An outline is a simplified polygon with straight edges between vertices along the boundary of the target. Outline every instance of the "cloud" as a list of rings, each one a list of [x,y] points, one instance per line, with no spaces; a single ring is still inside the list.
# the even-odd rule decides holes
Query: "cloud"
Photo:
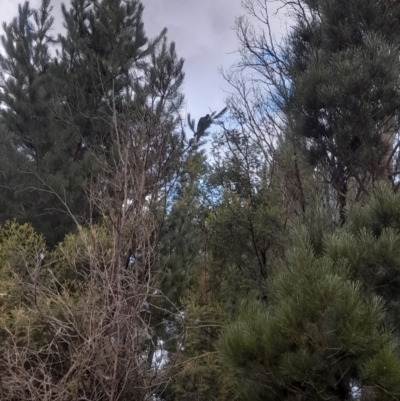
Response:
[[[224,106],[224,101],[231,89],[219,72],[219,68],[228,69],[239,57],[237,50],[239,45],[236,33],[233,29],[236,17],[247,14],[241,4],[242,0],[204,0],[200,1],[188,0],[144,0],[145,7],[144,16],[146,30],[151,37],[159,33],[163,27],[168,27],[168,38],[176,42],[178,55],[185,59],[185,70],[186,74],[185,89],[188,111],[198,119],[210,111],[220,111]],[[285,31],[285,18],[282,12],[279,19],[272,14],[280,3],[276,2],[269,5],[272,27],[278,37]],[[262,25],[255,21],[256,26]]]
[[[242,13],[241,0],[205,0],[201,1],[175,0],[146,0],[144,14],[145,26],[149,36],[154,36],[165,26],[168,30],[168,38],[176,42],[178,55],[185,59],[185,70],[186,76],[185,89],[188,111],[198,118],[208,113],[210,109],[214,111],[223,109],[225,94],[223,89],[227,90],[228,86],[218,71],[220,67],[227,68],[234,62],[236,56],[234,52],[237,48],[237,42],[235,33],[232,29],[236,17]]]

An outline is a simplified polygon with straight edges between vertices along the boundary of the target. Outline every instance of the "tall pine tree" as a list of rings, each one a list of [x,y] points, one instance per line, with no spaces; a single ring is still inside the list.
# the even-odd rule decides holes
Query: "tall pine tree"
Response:
[[[369,193],[372,184],[378,179],[391,179],[391,162],[399,105],[398,78],[399,74],[398,31],[400,12],[397,3],[386,1],[333,1],[303,1],[295,7],[295,24],[287,40],[285,56],[286,72],[290,83],[282,104],[286,115],[288,132],[297,149],[302,149],[312,166],[323,169],[326,178],[336,193],[342,221],[345,217],[345,209],[348,197],[358,200],[365,198]]]
[[[51,58],[49,46],[55,41],[49,34],[52,23],[50,1],[45,0],[39,10],[31,9],[27,2],[19,8],[19,16],[10,24],[4,26],[3,44],[6,54],[1,58],[2,80],[2,165],[2,221],[15,217],[20,221],[31,221],[37,230],[44,233],[48,243],[53,245],[62,239],[66,232],[73,230],[77,221],[82,224],[90,219],[99,217],[98,210],[90,207],[85,195],[90,183],[98,180],[101,168],[95,171],[97,156],[105,153],[112,158],[112,149],[115,143],[115,117],[126,130],[145,123],[164,132],[164,154],[167,159],[174,153],[167,171],[154,171],[159,179],[172,180],[183,144],[176,133],[182,99],[179,90],[183,80],[182,61],[177,58],[174,45],[167,43],[164,29],[155,40],[148,40],[145,34],[142,20],[143,6],[140,1],[127,1],[109,0],[97,1],[75,0],[68,6],[62,6],[66,35],[59,35],[55,58]],[[149,172],[157,159],[147,158]]]

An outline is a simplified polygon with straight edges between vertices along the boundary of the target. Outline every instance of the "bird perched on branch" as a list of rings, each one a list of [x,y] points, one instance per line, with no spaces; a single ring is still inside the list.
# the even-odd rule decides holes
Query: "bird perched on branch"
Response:
[[[189,113],[188,116],[188,124],[194,135],[193,140],[190,141],[193,143],[198,143],[201,139],[209,134],[208,130],[212,124],[216,124],[220,121],[217,120],[222,117],[226,113],[227,109],[226,106],[222,111],[217,114],[216,112],[212,112],[212,113],[200,118],[195,129],[195,120],[191,118]]]

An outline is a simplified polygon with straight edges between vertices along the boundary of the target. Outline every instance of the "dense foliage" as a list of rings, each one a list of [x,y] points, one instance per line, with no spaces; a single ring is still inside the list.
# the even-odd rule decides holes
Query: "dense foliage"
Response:
[[[224,75],[234,89],[223,110],[182,122],[184,63],[163,30],[155,39],[147,39],[142,19],[143,5],[139,0],[74,0],[62,6],[65,33],[53,38],[50,0],[44,0],[36,10],[26,2],[18,7],[18,15],[4,26],[0,64],[0,394],[1,400],[95,401],[276,400],[385,401],[400,399],[399,305],[400,275],[400,218],[398,122],[400,109],[399,76],[399,39],[400,3],[396,0],[280,0],[291,24],[286,36],[275,42],[268,14],[268,1],[243,0],[245,11],[260,23],[258,31],[245,16],[236,20],[241,59]]]

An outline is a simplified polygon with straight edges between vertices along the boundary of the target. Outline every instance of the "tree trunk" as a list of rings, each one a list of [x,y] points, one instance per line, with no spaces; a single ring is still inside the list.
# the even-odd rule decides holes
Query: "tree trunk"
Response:
[[[391,162],[392,152],[394,147],[395,125],[395,121],[393,116],[386,116],[383,123],[381,130],[381,141],[385,148],[385,152],[380,161],[376,173],[376,180],[380,180],[389,181],[391,178]]]

